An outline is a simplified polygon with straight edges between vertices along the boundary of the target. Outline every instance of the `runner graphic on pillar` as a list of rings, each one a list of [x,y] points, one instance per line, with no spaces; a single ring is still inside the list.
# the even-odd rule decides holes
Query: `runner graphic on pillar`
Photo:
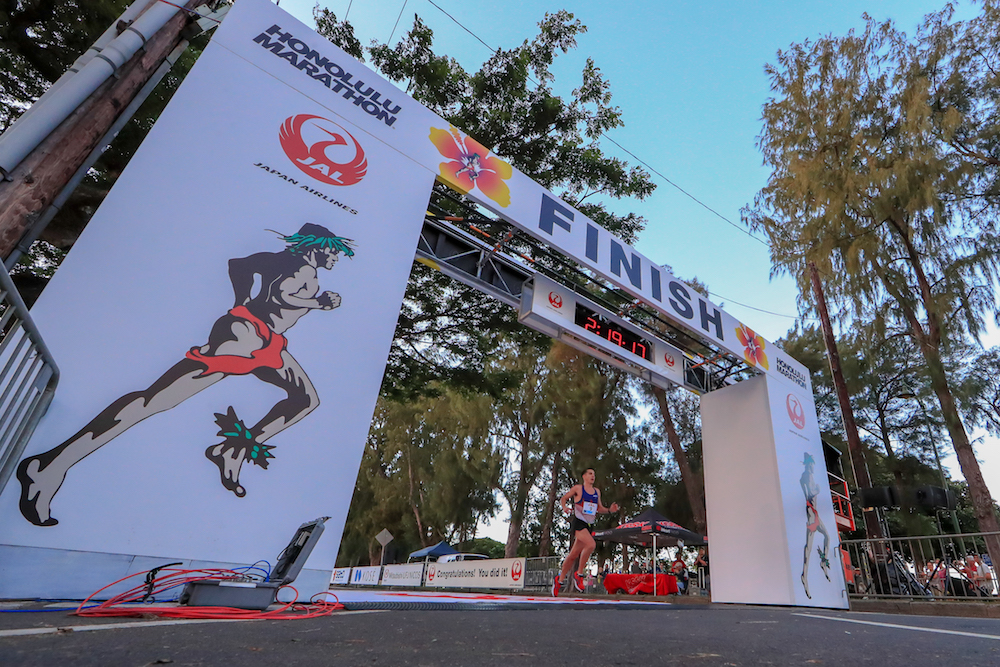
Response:
[[[803,557],[803,567],[801,577],[801,581],[807,596],[811,600],[808,584],[808,569],[814,537],[816,532],[822,533],[824,539],[822,548],[817,547],[821,567],[827,580],[830,581],[830,564],[828,553],[830,537],[819,515],[816,502],[820,489],[814,478],[815,459],[809,453],[805,453],[803,459],[804,471],[800,479],[800,484],[805,495],[807,531]]]
[[[29,522],[41,526],[53,526],[59,522],[51,516],[51,503],[71,467],[142,420],[172,408],[206,388],[231,375],[250,375],[282,389],[288,394],[252,427],[246,427],[230,406],[225,414],[215,414],[222,442],[209,446],[204,455],[218,467],[222,485],[240,498],[247,494],[240,482],[241,466],[247,461],[267,469],[274,447],[263,443],[305,417],[320,404],[316,391],[305,372],[287,350],[284,333],[306,314],[314,310],[333,310],[341,305],[340,294],[319,290],[318,269],[333,269],[340,253],[353,258],[353,242],[315,224],[306,224],[295,234],[280,237],[287,245],[281,252],[262,252],[229,261],[229,273],[235,295],[235,306],[214,323],[205,346],[195,347],[145,390],[130,393],[117,399],[68,440],[44,453],[26,458],[19,464],[16,475],[21,484],[20,511]],[[259,292],[253,288],[259,276]]]

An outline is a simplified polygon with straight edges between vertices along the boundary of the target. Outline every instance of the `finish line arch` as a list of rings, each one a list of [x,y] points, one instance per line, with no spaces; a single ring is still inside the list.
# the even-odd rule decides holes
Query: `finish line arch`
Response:
[[[803,366],[681,281],[266,0],[243,0],[234,7],[37,304],[33,315],[64,372],[60,390],[26,450],[17,477],[0,496],[1,597],[82,597],[122,575],[178,559],[191,566],[233,564],[278,552],[292,524],[329,514],[327,543],[311,557],[312,574],[299,577],[304,596],[326,587],[346,515],[409,269],[424,224],[428,193],[436,179],[623,291],[670,323],[680,335],[667,341],[541,275],[532,276],[521,298],[521,321],[662,385],[677,384],[702,394],[706,494],[713,560],[713,596],[715,601],[848,607],[809,374]],[[677,343],[683,338],[717,352],[718,362],[754,376],[736,384],[721,382]],[[207,113],[223,119],[210,135],[195,131]],[[754,562],[766,564],[767,578],[746,575]],[[825,553],[814,534],[825,525],[830,539]]]

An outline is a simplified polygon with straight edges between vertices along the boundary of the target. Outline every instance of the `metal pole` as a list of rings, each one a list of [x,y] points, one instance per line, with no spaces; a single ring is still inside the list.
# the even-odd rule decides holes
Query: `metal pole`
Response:
[[[929,416],[920,397],[914,393],[914,398],[918,404],[924,417],[925,426],[928,432],[928,434],[941,480],[942,486],[946,493],[946,501],[948,487],[947,480],[941,462],[937,443],[930,425]],[[954,509],[950,511],[956,535],[961,532],[957,517],[957,513]]]
[[[654,532],[652,536],[653,550],[653,566],[654,592],[654,598],[657,594],[657,578],[656,574],[657,566],[656,568],[657,562],[656,535]]]

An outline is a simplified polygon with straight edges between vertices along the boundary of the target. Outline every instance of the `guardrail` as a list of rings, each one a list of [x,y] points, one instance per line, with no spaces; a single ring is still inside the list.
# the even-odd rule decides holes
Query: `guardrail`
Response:
[[[58,367],[33,322],[25,305],[7,271],[0,265],[0,460],[0,491],[2,491],[12,474],[32,433],[51,402],[59,377]]]
[[[996,566],[990,562],[986,553],[985,538],[1000,535],[1000,533],[965,533],[963,534],[855,540],[846,540],[841,543],[851,560],[844,562],[849,597],[853,599],[903,599],[928,601],[980,599],[986,601],[1000,601]]]

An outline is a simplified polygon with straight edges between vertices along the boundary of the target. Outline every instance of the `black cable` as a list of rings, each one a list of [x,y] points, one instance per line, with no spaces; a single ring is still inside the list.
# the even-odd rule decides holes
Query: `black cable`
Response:
[[[393,36],[400,20],[403,12],[408,1],[409,0],[404,0],[403,4],[400,11],[389,38],[386,44],[388,46],[391,42]]]

